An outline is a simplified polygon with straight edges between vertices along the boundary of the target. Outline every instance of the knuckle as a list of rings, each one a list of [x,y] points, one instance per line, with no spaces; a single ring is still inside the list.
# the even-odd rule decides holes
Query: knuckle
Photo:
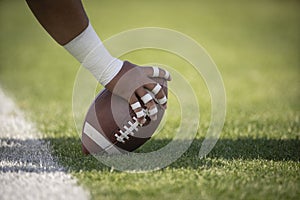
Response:
[[[146,104],[146,106],[149,110],[150,109],[154,107],[156,107],[154,100],[152,100],[150,101]]]
[[[166,96],[163,90],[161,90],[155,97],[158,99],[160,99],[164,97],[165,96]]]
[[[142,100],[144,104],[148,104],[149,102],[153,101],[153,100],[152,96],[148,93],[147,93],[141,97],[141,101]]]

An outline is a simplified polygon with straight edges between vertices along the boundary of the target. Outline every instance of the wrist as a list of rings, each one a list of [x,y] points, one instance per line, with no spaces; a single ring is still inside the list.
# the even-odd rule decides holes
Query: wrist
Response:
[[[64,46],[65,49],[79,61],[82,65],[84,67],[91,72],[96,79],[104,86],[111,81],[122,68],[123,62],[120,60],[112,56],[107,50],[93,28],[90,23],[87,28],[80,34],[75,38],[65,45]]]

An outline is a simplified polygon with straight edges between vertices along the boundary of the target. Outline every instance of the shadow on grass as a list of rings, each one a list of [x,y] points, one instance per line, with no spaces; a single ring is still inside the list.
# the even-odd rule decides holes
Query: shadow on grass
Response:
[[[300,139],[287,139],[283,140],[260,138],[256,139],[250,138],[241,138],[236,140],[226,139],[219,139],[218,142],[214,148],[209,154],[206,159],[200,159],[198,155],[203,139],[195,139],[189,149],[176,161],[169,166],[171,168],[192,168],[196,169],[200,167],[208,168],[212,166],[212,162],[210,160],[214,159],[214,166],[219,165],[223,165],[222,162],[218,162],[218,159],[235,160],[233,159],[252,160],[257,159],[279,161],[293,161],[300,162]],[[77,171],[81,170],[85,171],[96,170],[110,170],[110,168],[99,162],[92,156],[84,156],[81,152],[81,144],[79,138],[62,138],[58,139],[50,139],[55,153],[59,157],[61,162],[72,171]],[[166,139],[152,139],[141,148],[136,151],[139,152],[150,152],[159,149],[168,144],[172,140]],[[179,146],[182,141],[178,141]]]
[[[169,168],[190,168],[194,169],[203,168],[209,168],[213,166],[224,165],[221,159],[230,160],[238,159],[245,160],[251,160],[258,159],[278,161],[300,161],[300,139],[291,139],[281,140],[261,138],[256,139],[250,138],[241,138],[236,140],[226,139],[219,139],[217,144],[207,157],[206,159],[200,159],[198,155],[203,139],[195,139],[189,149],[176,161],[169,166]],[[90,171],[94,170],[99,171],[109,171],[110,168],[101,163],[92,156],[86,156],[81,153],[81,143],[79,138],[73,137],[68,138],[45,138],[46,142],[50,141],[53,153],[60,163],[71,172],[86,171]],[[1,160],[12,160],[15,164],[22,160],[24,156],[14,157],[15,153],[10,155],[8,152],[23,152],[24,146],[36,142],[33,140],[18,141],[14,139],[9,139],[1,138],[1,143],[19,143],[15,146],[5,145],[0,145]],[[172,140],[166,139],[152,139],[136,152],[147,152],[154,151],[168,144]],[[178,141],[179,146],[183,141]],[[39,151],[37,147],[34,151]]]

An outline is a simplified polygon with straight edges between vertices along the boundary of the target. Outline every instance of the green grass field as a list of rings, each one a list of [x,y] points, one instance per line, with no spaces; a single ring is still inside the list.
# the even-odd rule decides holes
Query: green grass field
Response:
[[[154,172],[144,173],[130,173],[113,171],[92,157],[86,157],[81,154],[80,140],[73,124],[72,111],[72,88],[79,65],[63,48],[56,44],[38,24],[27,7],[24,1],[1,0],[0,5],[1,26],[0,39],[0,84],[15,100],[44,134],[45,139],[50,141],[54,152],[64,166],[90,191],[94,199],[298,199],[300,195],[300,77],[300,1],[283,1],[260,0],[248,1],[195,1],[85,1],[85,5],[91,21],[103,40],[119,32],[134,28],[152,26],[170,28],[184,33],[192,37],[208,51],[218,66],[226,87],[227,103],[227,118],[221,137],[212,152],[203,160],[198,159],[198,152],[210,119],[210,106],[208,93],[202,81],[191,76],[190,82],[195,90],[202,91],[198,94],[202,115],[197,136],[189,150],[178,160],[166,168]],[[159,61],[168,63],[182,73],[188,75],[193,73],[185,70],[188,63],[173,55],[150,50],[145,50],[124,55],[123,58],[139,64]],[[178,117],[171,105],[176,104],[175,100],[170,99],[167,129],[144,146],[142,150],[150,150],[168,143],[172,138],[172,134],[178,123]]]

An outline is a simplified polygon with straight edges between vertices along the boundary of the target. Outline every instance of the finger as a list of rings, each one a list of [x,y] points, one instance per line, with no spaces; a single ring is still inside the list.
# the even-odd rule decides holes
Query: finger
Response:
[[[170,81],[171,79],[170,73],[168,71],[154,66],[153,68],[152,66],[152,77],[164,78],[166,80]]]
[[[145,112],[140,103],[135,95],[133,95],[130,100],[130,105],[132,109],[135,113],[137,120],[141,126],[142,125],[146,122],[146,120],[145,116],[146,116]]]
[[[136,90],[137,95],[140,97],[147,109],[146,112],[148,113],[146,113],[151,119],[152,120],[156,120],[157,118],[157,113],[158,111],[155,103],[152,97],[145,89],[141,87]]]
[[[171,80],[171,78],[170,74],[167,70],[160,68],[153,66],[155,67],[145,67],[147,75],[150,77],[158,78],[162,78],[169,81]]]
[[[151,84],[153,83],[145,85],[145,89],[146,87],[155,97],[155,101],[161,105],[162,105],[162,106],[165,110],[167,106],[167,98],[160,84],[156,83],[158,84]]]

